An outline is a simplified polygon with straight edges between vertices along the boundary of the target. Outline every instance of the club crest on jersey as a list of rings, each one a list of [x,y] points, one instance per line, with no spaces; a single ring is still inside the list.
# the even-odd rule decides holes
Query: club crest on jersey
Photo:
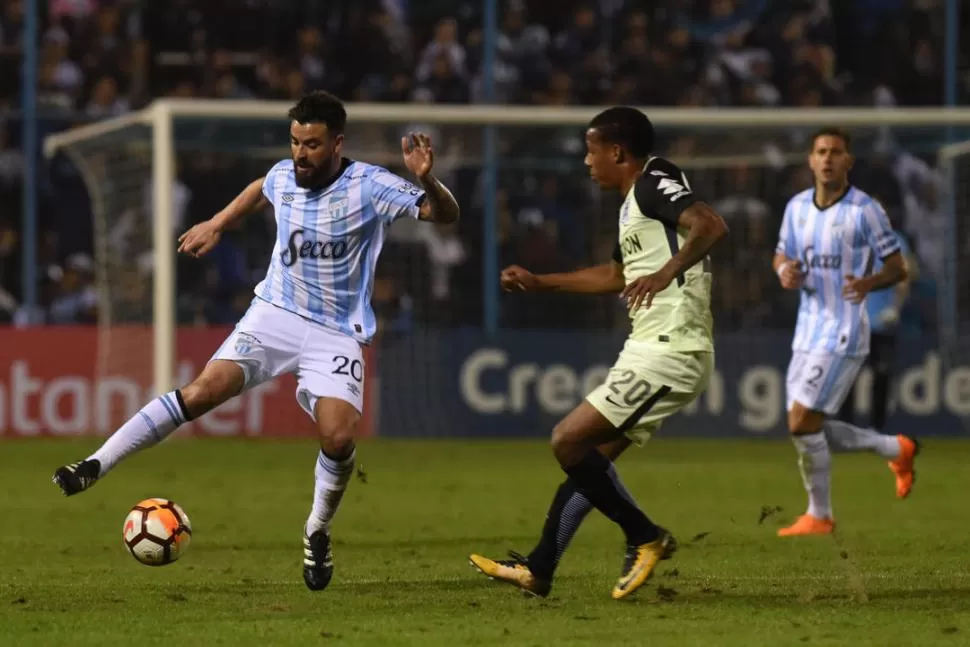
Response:
[[[239,333],[236,337],[234,344],[234,349],[237,354],[246,355],[250,353],[259,342],[254,336],[248,333]]]
[[[327,207],[333,217],[339,218],[345,216],[348,211],[349,200],[346,198],[341,198],[332,198],[329,202]]]

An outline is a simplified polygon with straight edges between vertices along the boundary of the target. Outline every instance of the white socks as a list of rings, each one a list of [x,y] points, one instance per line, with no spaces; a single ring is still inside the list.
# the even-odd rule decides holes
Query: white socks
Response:
[[[99,476],[103,476],[120,461],[139,450],[159,443],[187,420],[187,414],[176,391],[171,391],[149,402],[119,429],[93,454],[88,458],[98,460],[101,466]]]
[[[306,532],[308,536],[319,530],[327,529],[339,505],[341,499],[353,472],[356,449],[347,458],[336,461],[325,455],[322,451],[319,453],[315,469],[315,487],[313,505],[306,526]]]
[[[820,432],[809,434],[792,434],[792,440],[800,456],[798,462],[804,485],[808,494],[809,502],[807,513],[817,518],[824,519],[832,519],[831,490],[831,458],[828,442],[824,434]]]
[[[900,453],[900,443],[896,436],[883,434],[871,429],[864,429],[836,420],[827,420],[824,424],[822,430],[830,443],[836,450],[855,451],[865,450],[873,451],[883,457],[892,460],[898,458]]]

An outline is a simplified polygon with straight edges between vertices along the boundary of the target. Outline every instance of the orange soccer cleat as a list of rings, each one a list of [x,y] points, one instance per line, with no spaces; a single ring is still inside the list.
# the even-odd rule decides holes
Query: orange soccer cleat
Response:
[[[920,449],[919,444],[909,437],[902,435],[897,435],[900,446],[900,453],[898,458],[888,463],[889,467],[896,476],[896,494],[899,499],[906,498],[911,492],[915,479],[914,460]]]
[[[780,537],[814,535],[826,535],[834,532],[835,524],[834,520],[815,517],[809,514],[804,514],[797,519],[793,524],[787,527],[779,529],[776,534]]]

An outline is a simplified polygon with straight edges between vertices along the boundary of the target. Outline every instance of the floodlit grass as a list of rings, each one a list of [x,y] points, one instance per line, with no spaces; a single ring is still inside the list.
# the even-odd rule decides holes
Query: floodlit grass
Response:
[[[791,446],[785,442],[659,439],[621,459],[619,471],[650,516],[676,533],[683,549],[631,600],[615,603],[608,594],[623,560],[620,531],[594,513],[565,557],[550,597],[539,601],[483,578],[466,564],[469,551],[503,557],[507,549],[530,550],[560,476],[546,444],[531,442],[373,440],[358,449],[360,470],[343,501],[334,526],[336,573],[330,589],[315,594],[305,590],[300,572],[302,525],[310,504],[315,454],[313,443],[177,439],[132,458],[90,491],[65,500],[49,480],[54,467],[88,454],[98,440],[60,442],[16,441],[0,442],[0,645],[317,645],[790,645],[970,645],[970,544],[965,497],[970,490],[970,442],[929,441],[918,462],[919,480],[910,500],[897,502],[886,463],[872,455],[837,455],[834,480],[838,536],[795,540],[775,538],[775,529],[803,510],[804,498]],[[194,525],[193,544],[181,561],[163,568],[143,567],[128,555],[121,542],[122,523],[129,506],[150,495],[172,498],[185,508]]]

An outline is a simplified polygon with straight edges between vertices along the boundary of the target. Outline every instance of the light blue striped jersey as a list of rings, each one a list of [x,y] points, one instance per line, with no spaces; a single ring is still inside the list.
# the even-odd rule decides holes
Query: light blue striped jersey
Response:
[[[370,303],[377,261],[383,245],[386,228],[400,217],[417,218],[424,191],[380,166],[344,159],[339,176],[327,186],[313,190],[296,186],[293,160],[284,160],[272,167],[263,180],[263,193],[273,206],[277,228],[277,236],[266,278],[254,288],[258,298],[366,343],[370,342],[376,331],[376,319]]]
[[[786,206],[776,251],[801,263],[801,269],[807,273],[801,293],[800,304],[792,347],[794,351],[819,352],[850,356],[863,356],[869,353],[869,323],[864,305],[854,305],[841,296],[846,275],[858,278],[870,274],[875,260],[884,258],[900,250],[899,242],[882,207],[866,193],[850,186],[843,197],[827,208],[821,210],[814,202],[814,190],[810,189],[795,195]]]

